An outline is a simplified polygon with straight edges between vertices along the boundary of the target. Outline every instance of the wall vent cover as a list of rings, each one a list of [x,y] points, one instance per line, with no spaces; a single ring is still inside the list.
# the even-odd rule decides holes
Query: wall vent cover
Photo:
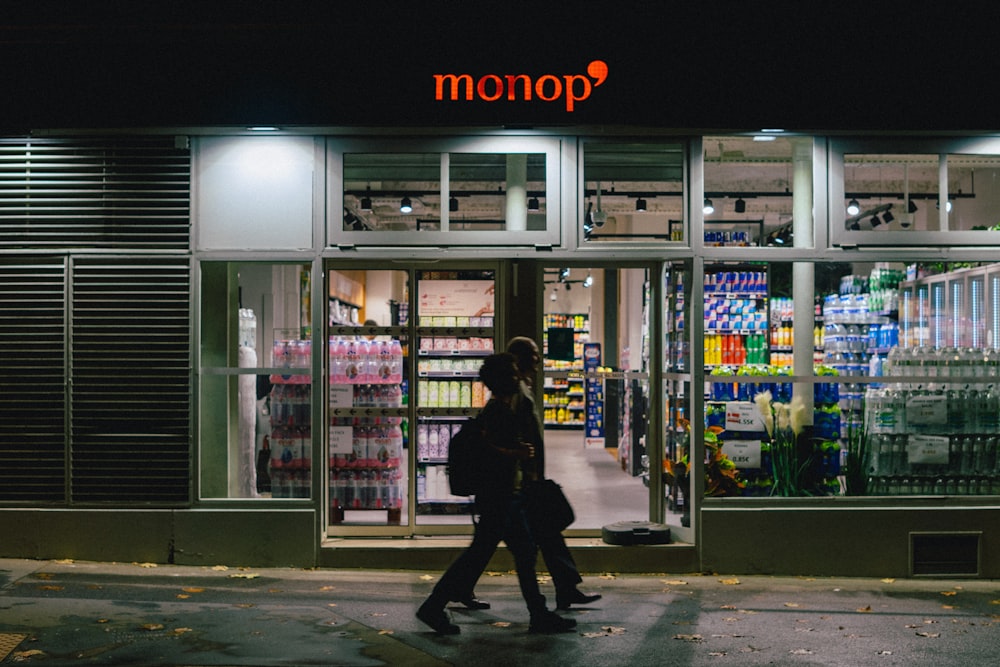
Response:
[[[913,576],[977,576],[980,572],[980,532],[951,532],[947,533],[910,533],[911,568]]]

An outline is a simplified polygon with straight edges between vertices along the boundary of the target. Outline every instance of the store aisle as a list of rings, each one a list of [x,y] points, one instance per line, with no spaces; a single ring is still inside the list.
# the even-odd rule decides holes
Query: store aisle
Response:
[[[641,477],[633,477],[623,471],[620,464],[610,451],[603,448],[584,448],[582,430],[546,429],[545,434],[546,458],[546,475],[561,484],[575,511],[577,519],[570,529],[599,529],[606,524],[619,521],[646,520],[648,516],[648,490],[643,483]]]

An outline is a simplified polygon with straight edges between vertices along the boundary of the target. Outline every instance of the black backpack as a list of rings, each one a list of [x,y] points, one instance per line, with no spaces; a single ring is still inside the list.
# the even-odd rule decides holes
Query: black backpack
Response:
[[[468,419],[450,439],[448,447],[448,474],[451,493],[457,496],[469,496],[478,494],[481,490],[484,476],[484,439],[482,422],[478,416]]]

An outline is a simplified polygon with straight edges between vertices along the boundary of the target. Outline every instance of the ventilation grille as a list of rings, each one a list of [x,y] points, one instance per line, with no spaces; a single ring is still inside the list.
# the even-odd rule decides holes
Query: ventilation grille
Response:
[[[159,249],[187,250],[189,246],[190,170],[188,149],[175,149],[173,137],[145,137],[122,139],[0,139],[0,249],[28,248]]]
[[[912,572],[914,576],[974,576],[980,573],[980,532],[955,532],[953,533],[911,533],[911,546]]]
[[[123,259],[76,258],[73,268],[71,426],[72,495],[74,502],[126,501],[143,502],[187,502],[190,495],[191,428],[189,299],[190,275],[187,258]]]
[[[0,403],[4,417],[0,422],[0,501],[65,501],[65,363],[64,358],[65,318],[65,271],[63,258],[0,258],[0,347],[3,351],[0,367]]]

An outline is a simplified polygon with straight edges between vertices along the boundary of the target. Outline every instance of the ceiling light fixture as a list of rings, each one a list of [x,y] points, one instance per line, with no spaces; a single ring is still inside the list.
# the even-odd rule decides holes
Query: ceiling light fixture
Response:
[[[744,213],[746,210],[746,203],[744,199],[738,198],[735,203],[735,207],[734,209],[736,213]]]
[[[249,126],[245,129],[252,132],[267,132],[276,131],[280,129],[276,126],[266,125],[257,125],[255,126]]]
[[[708,215],[713,214],[715,210],[711,199],[705,198],[703,205],[703,214]]]
[[[449,212],[457,212],[459,209],[459,203],[456,197],[452,196],[449,200]]]
[[[532,197],[528,199],[527,208],[528,212],[536,212],[540,210],[540,203],[538,197]]]
[[[635,210],[638,212],[647,212],[647,202],[642,196],[636,199]]]
[[[855,199],[851,199],[847,207],[847,213],[852,216],[857,215],[860,211],[860,206],[859,202]]]
[[[551,302],[552,301],[556,301],[558,297],[555,289],[554,287],[550,297]]]
[[[887,225],[893,222],[895,218],[889,209],[882,215],[883,222]]]
[[[370,186],[366,190],[366,194],[361,198],[360,203],[360,207],[362,211],[372,211],[372,201],[370,195]]]
[[[871,220],[871,224],[873,229],[881,225],[882,221],[877,214],[872,216]]]
[[[914,201],[910,199],[907,206],[908,213],[912,214],[916,212],[918,208]]]
[[[587,288],[591,287],[593,283],[593,279],[591,273],[590,275],[589,271],[586,277],[583,281],[583,287]]]
[[[411,213],[413,209],[412,208],[412,203],[409,197],[405,196],[401,199],[400,206],[400,212],[406,214]]]

